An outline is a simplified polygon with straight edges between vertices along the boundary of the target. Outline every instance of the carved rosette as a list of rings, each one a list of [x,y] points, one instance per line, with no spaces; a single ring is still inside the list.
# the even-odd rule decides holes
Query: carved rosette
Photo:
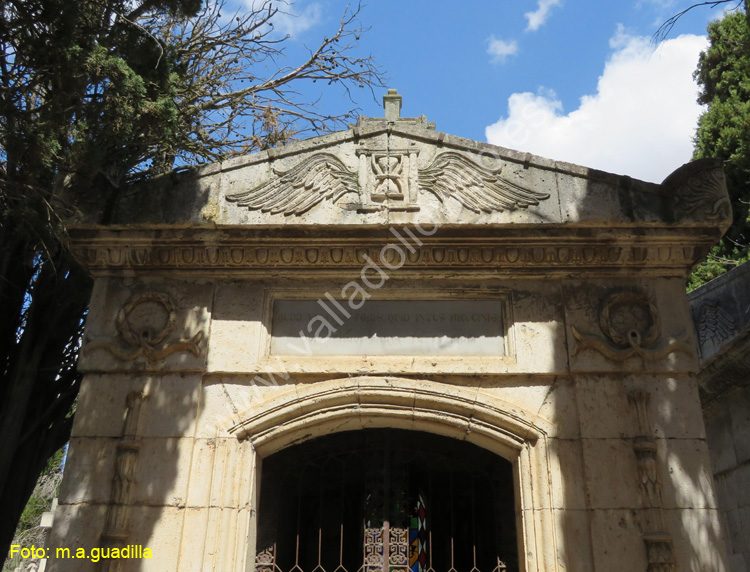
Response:
[[[653,437],[648,407],[650,399],[650,393],[637,389],[628,394],[628,401],[635,410],[637,420],[638,434],[633,443],[633,449],[636,456],[642,505],[645,509],[644,532],[643,536],[648,564],[647,572],[676,572],[677,568],[673,552],[672,537],[666,532],[667,528],[663,512],[662,484],[659,464],[657,458],[657,444]]]
[[[123,361],[133,361],[143,357],[149,362],[160,360],[178,352],[187,352],[197,356],[201,353],[199,345],[204,333],[200,331],[189,337],[171,341],[169,339],[175,329],[176,319],[176,312],[174,304],[168,294],[160,292],[145,292],[133,296],[127,300],[117,313],[116,324],[118,341],[90,340],[85,347],[86,351],[104,350]],[[154,325],[153,321],[160,322],[159,325]]]
[[[622,362],[636,356],[646,360],[658,360],[676,352],[690,353],[690,346],[683,340],[659,342],[661,335],[661,323],[658,309],[646,296],[638,292],[618,291],[608,295],[599,313],[599,327],[603,336],[582,334],[576,327],[571,328],[577,343],[574,354],[587,350],[597,351],[612,361]]]

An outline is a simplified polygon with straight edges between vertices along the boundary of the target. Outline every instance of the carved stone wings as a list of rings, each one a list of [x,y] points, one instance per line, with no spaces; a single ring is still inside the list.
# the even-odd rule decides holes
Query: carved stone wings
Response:
[[[356,175],[350,172],[340,159],[329,153],[320,153],[306,159],[287,171],[273,171],[279,176],[248,191],[226,196],[227,200],[252,210],[259,210],[273,214],[282,213],[286,215],[301,215],[322,201],[327,200],[334,202],[347,193],[358,192],[359,186]]]
[[[734,317],[721,308],[718,302],[712,303],[709,302],[704,304],[701,308],[698,326],[699,337],[702,344],[710,340],[717,344],[727,339],[737,332],[736,321]]]
[[[490,213],[494,211],[513,210],[539,204],[539,201],[549,198],[548,194],[541,193],[526,189],[507,180],[496,176],[473,161],[455,152],[444,152],[436,157],[430,166],[419,171],[419,186],[433,193],[442,203],[450,196],[469,209],[477,213],[483,212]]]
[[[349,171],[340,159],[329,153],[320,153],[307,158],[285,172],[274,169],[276,177],[249,190],[226,196],[227,200],[250,210],[258,210],[272,214],[301,215],[325,200],[335,202],[348,193],[359,193],[361,198],[361,187],[356,173]],[[528,207],[548,198],[548,194],[536,192],[513,183],[484,168],[472,160],[456,152],[444,152],[436,157],[428,167],[420,170],[414,181],[419,188],[432,193],[442,202],[452,198],[476,213],[487,213]],[[382,176],[392,178],[403,175],[390,173]],[[393,208],[398,205],[382,205]]]

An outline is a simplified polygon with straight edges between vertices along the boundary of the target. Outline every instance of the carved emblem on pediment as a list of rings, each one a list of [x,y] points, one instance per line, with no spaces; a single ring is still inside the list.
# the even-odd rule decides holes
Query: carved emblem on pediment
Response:
[[[395,211],[416,211],[420,208],[417,203],[418,195],[417,163],[418,153],[417,149],[407,150],[390,149],[386,150],[368,149],[358,149],[360,183],[362,188],[358,203],[344,205],[344,208],[364,212],[381,210],[385,209]]]
[[[690,353],[690,346],[683,340],[667,340],[660,342],[661,334],[661,322],[658,309],[644,294],[630,291],[617,291],[608,296],[599,313],[599,327],[603,335],[584,335],[575,326],[571,329],[577,342],[574,355],[586,350],[594,350],[611,360],[621,362],[636,356],[646,360],[658,360],[676,352]]]
[[[250,190],[227,195],[227,201],[249,209],[274,214],[301,215],[323,202],[336,204],[343,209],[370,212],[382,210],[399,211],[419,211],[419,191],[431,192],[443,204],[451,198],[475,213],[490,213],[529,207],[549,198],[549,194],[528,189],[501,176],[499,171],[486,169],[473,160],[459,153],[450,151],[441,153],[425,168],[418,168],[418,149],[372,149],[362,148],[357,150],[359,171],[353,173],[335,154],[319,153],[305,159],[290,169],[284,171],[273,169],[274,177]],[[345,202],[341,199],[348,194],[356,195]]]
[[[85,351],[104,350],[123,361],[132,361],[142,357],[149,361],[156,361],[178,352],[187,352],[197,356],[201,353],[199,345],[204,333],[200,331],[189,337],[170,340],[176,324],[176,310],[171,298],[164,292],[145,292],[133,296],[127,300],[118,312],[116,320],[117,340],[89,340]]]

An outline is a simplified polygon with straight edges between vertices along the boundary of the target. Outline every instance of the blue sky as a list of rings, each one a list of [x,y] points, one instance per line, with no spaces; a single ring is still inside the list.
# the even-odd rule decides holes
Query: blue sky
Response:
[[[371,29],[362,36],[358,53],[373,55],[387,76],[387,87],[397,88],[404,98],[403,116],[426,115],[440,131],[658,182],[690,157],[695,125],[700,109],[695,102],[697,87],[691,78],[700,50],[706,47],[705,30],[708,21],[721,15],[719,9],[697,8],[679,20],[665,43],[655,46],[650,38],[663,21],[692,2],[680,0],[471,0],[461,3],[438,0],[373,0],[360,11],[361,23]],[[348,2],[336,0],[296,0],[277,27],[293,35],[288,54],[290,62],[336,26]],[[310,86],[310,96],[322,94],[321,107],[336,113],[352,105],[340,93]],[[382,116],[382,110],[366,91],[356,95],[364,116]]]

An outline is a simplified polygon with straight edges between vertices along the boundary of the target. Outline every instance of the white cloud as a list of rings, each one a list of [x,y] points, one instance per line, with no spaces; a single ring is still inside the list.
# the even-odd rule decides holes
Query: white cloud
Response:
[[[518,52],[518,46],[516,41],[505,41],[497,38],[493,35],[488,40],[488,44],[487,53],[492,56],[492,63],[504,63],[509,56],[514,55]]]
[[[322,8],[320,4],[316,3],[312,3],[305,8],[301,13],[295,13],[290,10],[280,11],[274,19],[274,23],[277,30],[284,34],[294,37],[299,35],[321,22],[322,16]]]
[[[545,23],[549,16],[552,7],[561,5],[561,0],[538,0],[538,6],[536,10],[525,14],[525,18],[527,19],[528,23],[526,31],[536,31]]]
[[[562,104],[551,90],[541,90],[537,93],[514,93],[509,97],[507,117],[485,128],[488,142],[556,159],[659,183],[676,168],[691,158],[693,145],[692,140],[701,108],[696,101],[698,88],[692,77],[700,51],[707,47],[707,40],[704,36],[685,35],[665,41],[655,51],[648,38],[628,36],[620,26],[609,44],[615,50],[606,63],[595,94],[583,96],[577,109],[565,114]]]
[[[294,10],[296,3],[289,0],[245,0],[248,8],[256,10],[266,7],[270,4],[278,10],[272,20],[276,32],[280,34],[296,37],[320,23],[322,19],[322,7],[318,2],[314,2],[308,5],[300,12]]]

